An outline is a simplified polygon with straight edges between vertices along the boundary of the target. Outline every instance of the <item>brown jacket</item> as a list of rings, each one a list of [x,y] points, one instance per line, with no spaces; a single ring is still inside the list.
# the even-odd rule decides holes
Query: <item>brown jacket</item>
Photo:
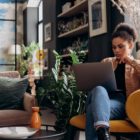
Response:
[[[140,89],[140,60],[137,60],[133,58],[133,60],[132,60],[130,65],[126,64],[125,67],[125,76],[126,92],[127,96],[129,96],[129,94],[130,94],[134,91],[138,89]],[[104,62],[111,62],[113,67],[113,70],[115,70],[118,64],[118,62],[115,57],[108,57],[110,58],[106,58],[101,61]]]

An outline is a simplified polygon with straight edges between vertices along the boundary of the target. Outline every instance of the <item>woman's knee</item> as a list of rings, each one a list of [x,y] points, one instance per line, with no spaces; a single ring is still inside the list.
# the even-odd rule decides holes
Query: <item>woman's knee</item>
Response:
[[[95,89],[98,90],[105,90],[106,92],[106,89],[102,86],[96,86]]]
[[[90,104],[93,99],[98,99],[99,98],[100,99],[102,98],[106,99],[103,97],[108,97],[108,94],[105,88],[101,86],[97,86],[90,91],[86,100],[86,107]]]
[[[96,87],[91,90],[93,91],[91,91],[94,96],[98,95],[103,96],[109,95],[108,94],[108,93],[106,89],[102,86],[96,86]]]

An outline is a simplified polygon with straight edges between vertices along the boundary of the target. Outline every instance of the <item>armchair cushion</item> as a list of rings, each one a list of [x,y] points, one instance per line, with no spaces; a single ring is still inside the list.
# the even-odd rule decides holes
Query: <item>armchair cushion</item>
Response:
[[[28,84],[28,78],[14,78],[4,77],[0,77],[0,109],[20,109],[22,105],[23,101],[21,100],[23,100],[23,96],[26,91]]]
[[[126,112],[128,116],[128,117],[137,127],[138,128],[140,129],[140,89],[138,90],[137,90],[130,94],[127,100],[126,105]]]

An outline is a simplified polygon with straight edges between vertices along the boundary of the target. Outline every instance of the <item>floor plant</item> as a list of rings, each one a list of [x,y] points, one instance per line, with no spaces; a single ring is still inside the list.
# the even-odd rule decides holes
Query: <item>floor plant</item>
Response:
[[[77,90],[75,78],[73,72],[66,72],[64,71],[60,73],[60,69],[62,60],[61,54],[60,56],[56,51],[53,51],[54,54],[56,59],[55,65],[50,73],[48,73],[46,84],[44,84],[44,86],[38,88],[37,92],[37,96],[42,98],[41,99],[39,102],[40,104],[42,100],[45,96],[50,101],[54,108],[54,112],[56,116],[57,119],[56,124],[56,129],[59,130],[66,129],[67,125],[68,127],[68,122],[71,117],[77,114],[84,112],[84,107],[86,96],[86,94],[81,91],[79,91]],[[71,50],[70,51],[71,63],[74,64],[80,63],[77,53]]]

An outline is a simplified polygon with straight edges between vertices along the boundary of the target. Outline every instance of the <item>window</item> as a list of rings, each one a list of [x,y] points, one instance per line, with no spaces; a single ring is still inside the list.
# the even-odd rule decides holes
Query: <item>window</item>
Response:
[[[9,53],[9,50],[12,45],[15,44],[16,40],[16,9],[16,3],[12,0],[0,0],[0,45],[1,43],[0,48],[0,71],[3,70],[14,70],[16,65],[15,62],[16,62],[15,58],[16,58],[14,53],[14,55]]]
[[[35,74],[33,74],[37,77],[39,77],[43,76],[44,59],[43,44],[43,3],[41,0],[38,6],[38,22],[37,24],[38,36],[39,50],[36,51],[35,58],[33,55],[33,63],[35,64],[34,66],[34,70]]]
[[[42,0],[39,4],[38,11],[38,41],[41,48],[39,49],[43,49],[43,4]]]

